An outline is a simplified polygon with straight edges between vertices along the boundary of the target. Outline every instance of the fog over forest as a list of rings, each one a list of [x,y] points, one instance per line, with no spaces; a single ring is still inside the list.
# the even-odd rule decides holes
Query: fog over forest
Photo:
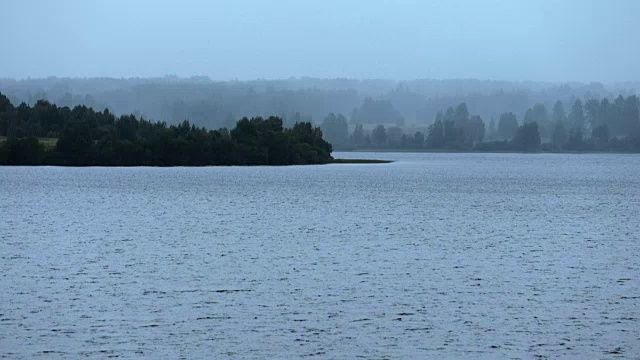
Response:
[[[285,128],[306,121],[321,127],[336,149],[356,148],[349,136],[372,136],[375,128],[391,129],[390,137],[378,145],[390,148],[404,135],[423,145],[438,128],[438,121],[451,121],[467,135],[459,137],[452,148],[471,148],[484,141],[503,140],[515,137],[515,126],[536,122],[542,143],[553,142],[554,126],[562,122],[560,139],[568,138],[573,129],[588,138],[597,126],[606,125],[606,138],[636,137],[640,70],[637,65],[640,1],[622,0],[611,2],[570,0],[554,3],[542,0],[516,1],[463,1],[429,2],[408,0],[367,2],[330,0],[314,2],[240,0],[235,2],[194,0],[175,3],[148,0],[107,2],[71,0],[58,3],[27,0],[0,4],[0,31],[7,34],[0,59],[0,92],[15,108],[35,106],[40,99],[69,110],[82,105],[117,116],[134,115],[138,119],[177,125],[185,121],[209,129],[234,128],[239,118],[280,117]],[[7,115],[0,132],[17,137],[30,135],[57,138],[63,130],[53,127],[46,134],[39,118],[6,120],[14,115]],[[510,123],[508,136],[501,136],[500,120]],[[573,121],[585,105],[586,119]],[[373,140],[360,144],[365,148],[376,144]]]
[[[544,104],[549,110],[558,99],[568,106],[576,100],[633,95],[640,88],[639,49],[633,40],[640,34],[640,1],[624,0],[613,2],[570,0],[554,3],[541,0],[480,2],[467,0],[432,2],[405,0],[393,2],[325,1],[314,2],[241,0],[232,2],[191,0],[174,3],[143,0],[134,2],[119,0],[106,2],[73,0],[56,3],[27,0],[0,4],[0,31],[6,35],[0,60],[0,90],[16,105],[44,99],[62,106],[86,105],[118,114],[135,114],[174,125],[185,119],[210,128],[225,126],[244,116],[277,116],[322,122],[329,113],[341,114],[351,121],[355,110],[366,106],[365,99],[390,103],[372,103],[380,118],[354,121],[369,123],[392,123],[419,126],[433,122],[437,112],[463,102],[486,122],[512,111],[520,120],[535,104]]]
[[[66,358],[99,359],[105,358],[410,359],[577,359],[640,358],[640,7],[637,0],[0,0],[0,324],[0,359]]]
[[[563,83],[498,81],[467,79],[459,80],[431,80],[427,79],[403,81],[384,80],[326,79],[305,77],[278,80],[214,81],[205,76],[182,78],[170,75],[156,78],[86,78],[0,79],[0,89],[16,106],[22,102],[32,106],[37,100],[44,99],[61,106],[85,105],[100,110],[107,108],[116,115],[133,114],[142,116],[148,119],[176,124],[186,119],[197,125],[211,128],[232,127],[238,119],[244,117],[277,115],[290,122],[305,120],[320,124],[329,113],[341,114],[354,124],[394,124],[409,128],[420,128],[434,122],[437,112],[465,102],[472,114],[478,115],[488,124],[492,118],[497,121],[502,113],[513,112],[522,123],[528,109],[540,103],[550,110],[558,99],[569,107],[577,98],[583,101],[606,98],[613,99],[619,95],[635,95],[640,87],[640,81],[604,85],[600,83]],[[373,110],[371,116],[362,116],[362,109],[369,100],[381,107]]]
[[[521,122],[527,110],[540,103],[550,109],[558,99],[569,107],[574,101],[633,95],[640,87],[640,70],[637,66],[640,2],[632,0],[610,2],[571,0],[554,3],[542,0],[516,1],[462,1],[430,2],[409,0],[367,2],[330,0],[313,2],[241,0],[232,2],[191,0],[179,2],[114,0],[109,2],[72,0],[56,3],[33,0],[3,2],[0,6],[0,31],[6,35],[0,60],[0,90],[16,105],[45,99],[60,106],[89,105],[99,110],[107,108],[116,115],[133,114],[175,125],[184,119],[209,128],[228,126],[243,116],[272,116],[321,123],[329,113],[341,114],[353,123],[392,123],[405,126],[420,126],[433,122],[437,112],[464,102],[472,114],[480,116],[487,124],[505,112],[513,112]],[[367,116],[367,107],[378,115]]]

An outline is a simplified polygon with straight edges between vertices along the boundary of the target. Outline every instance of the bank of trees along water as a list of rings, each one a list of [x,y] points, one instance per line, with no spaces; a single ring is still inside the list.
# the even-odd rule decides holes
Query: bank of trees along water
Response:
[[[366,123],[357,123],[349,134],[347,120],[344,116],[332,114],[326,117],[321,126],[328,140],[338,149],[420,149],[466,151],[597,151],[640,152],[640,100],[635,96],[624,97],[619,96],[612,101],[608,99],[582,101],[576,99],[567,112],[562,101],[556,101],[550,112],[544,104],[537,104],[528,110],[521,122],[513,112],[502,113],[497,122],[492,119],[487,126],[484,120],[476,115],[471,115],[465,103],[437,113],[434,122],[423,131],[405,133],[402,128],[396,125],[387,126],[379,125],[365,129]]]
[[[4,138],[0,143],[0,164],[100,165],[198,166],[203,165],[271,165],[318,164],[331,162],[332,146],[322,138],[322,131],[308,122],[296,123],[290,128],[284,128],[282,120],[278,117],[241,119],[233,129],[209,130],[195,126],[186,121],[174,126],[145,120],[131,115],[116,117],[107,110],[100,112],[84,106],[69,107],[59,107],[46,101],[39,101],[32,107],[23,103],[16,107],[0,93],[0,135]],[[42,138],[57,138],[57,141],[48,142]]]
[[[85,106],[63,107],[41,100],[30,106],[24,103],[16,106],[0,93],[0,164],[115,165],[267,165],[314,164],[331,162],[331,149],[391,149],[457,151],[597,151],[640,152],[640,102],[636,96],[586,101],[576,100],[567,108],[558,100],[549,111],[544,104],[538,104],[527,110],[521,122],[512,112],[504,112],[497,120],[491,119],[488,124],[479,116],[471,114],[465,103],[438,112],[433,122],[419,131],[408,132],[402,128],[403,120],[387,101],[368,100],[352,114],[351,120],[340,114],[328,114],[319,128],[312,126],[309,118],[296,113],[285,123],[278,117],[243,119],[236,123],[228,119],[230,129],[208,130],[185,121],[177,125],[153,122],[131,115],[115,116],[107,110],[99,112]]]

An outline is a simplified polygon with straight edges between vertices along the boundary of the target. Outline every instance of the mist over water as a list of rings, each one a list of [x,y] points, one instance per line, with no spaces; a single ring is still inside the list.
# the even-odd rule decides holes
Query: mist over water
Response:
[[[8,214],[0,224],[0,305],[0,355],[11,358],[102,356],[207,358],[214,357],[262,358],[303,356],[384,358],[413,357],[495,358],[532,357],[634,357],[640,350],[636,330],[639,326],[638,247],[640,190],[638,155],[415,154],[343,153],[338,157],[371,157],[397,160],[386,165],[338,165],[279,167],[120,168],[0,167],[0,213]]]
[[[507,1],[205,0],[166,1],[2,0],[0,4],[0,237],[0,359],[59,358],[367,358],[638,358],[640,354],[640,221],[640,46],[640,0]]]

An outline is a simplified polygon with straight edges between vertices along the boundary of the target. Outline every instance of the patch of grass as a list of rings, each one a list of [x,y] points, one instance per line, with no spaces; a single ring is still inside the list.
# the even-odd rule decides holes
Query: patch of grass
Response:
[[[50,150],[54,149],[57,143],[58,139],[59,138],[38,138],[38,139],[43,145],[45,150]]]
[[[58,138],[48,138],[44,137],[42,138],[38,138],[39,142],[44,145],[45,150],[50,150],[54,148],[55,148],[56,144],[57,144]],[[7,141],[7,137],[3,136],[0,136],[0,143],[3,143]]]
[[[375,164],[390,163],[393,161],[388,160],[366,159],[335,159],[330,163],[339,164]]]

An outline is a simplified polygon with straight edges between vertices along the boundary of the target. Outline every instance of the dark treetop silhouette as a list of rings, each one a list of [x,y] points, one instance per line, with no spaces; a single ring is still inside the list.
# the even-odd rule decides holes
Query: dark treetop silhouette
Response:
[[[163,122],[152,122],[130,115],[124,115],[117,118],[107,110],[97,112],[84,106],[69,107],[59,107],[46,101],[39,101],[32,107],[23,103],[16,107],[0,93],[0,136],[7,137],[6,141],[0,142],[0,164],[21,165],[130,166],[142,165],[157,166],[252,165],[322,164],[332,162],[332,146],[322,138],[322,131],[307,122],[296,123],[292,128],[283,128],[282,120],[278,117],[241,119],[232,130],[223,129],[209,130],[192,125],[186,120],[178,125],[170,126]],[[42,142],[37,138],[57,138],[57,142]]]
[[[563,102],[557,100],[550,114],[544,104],[536,104],[526,112],[523,123],[519,123],[516,115],[512,112],[502,113],[497,124],[492,120],[487,128],[483,119],[477,115],[471,115],[465,103],[437,113],[434,122],[421,131],[409,132],[397,125],[386,127],[381,124],[367,130],[361,124],[357,124],[349,136],[346,119],[341,115],[329,114],[320,127],[327,136],[327,140],[337,149],[350,150],[415,150],[454,151],[556,151],[640,152],[640,101],[634,94],[626,98],[619,96],[610,102],[607,98],[600,100],[590,99],[583,104],[581,100],[575,100],[568,115],[565,115]]]

